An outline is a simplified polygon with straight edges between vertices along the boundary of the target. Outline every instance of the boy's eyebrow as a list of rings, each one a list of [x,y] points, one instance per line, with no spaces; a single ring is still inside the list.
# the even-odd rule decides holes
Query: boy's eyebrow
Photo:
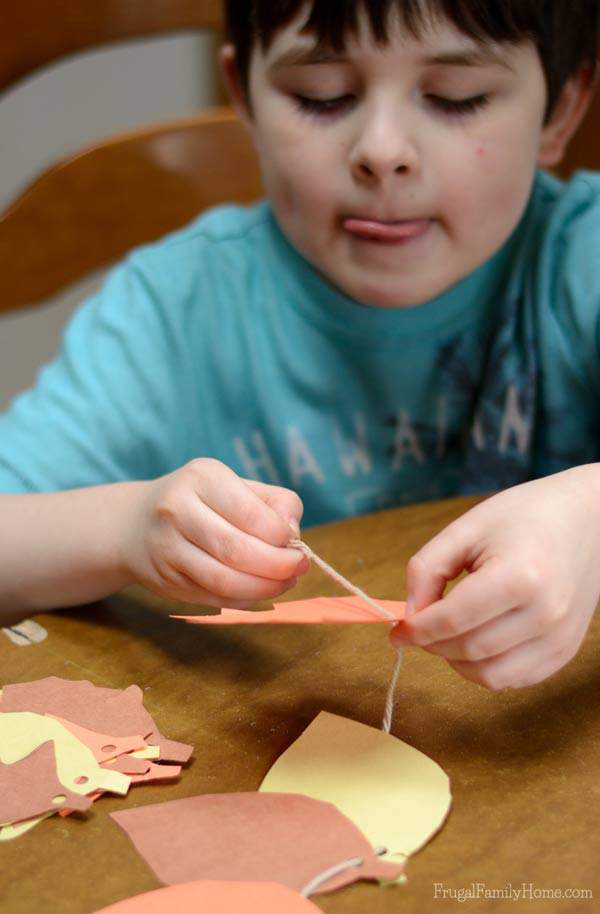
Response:
[[[290,48],[274,61],[271,65],[272,70],[291,66],[343,62],[348,59],[346,54],[342,52],[337,52],[332,49],[320,47],[317,44],[311,47],[299,46]]]
[[[423,62],[427,65],[466,66],[483,66],[498,65],[506,68],[512,71],[514,69],[502,55],[491,48],[475,49],[471,50],[442,52],[431,57],[426,58]]]
[[[491,48],[484,49],[454,50],[439,53],[423,59],[422,64],[430,66],[439,65],[452,66],[464,66],[469,67],[497,65],[504,67],[512,71],[514,69],[503,56]],[[292,47],[277,58],[271,65],[272,70],[293,66],[347,62],[349,58],[344,52],[337,52],[331,49],[315,46],[310,47],[300,46]]]

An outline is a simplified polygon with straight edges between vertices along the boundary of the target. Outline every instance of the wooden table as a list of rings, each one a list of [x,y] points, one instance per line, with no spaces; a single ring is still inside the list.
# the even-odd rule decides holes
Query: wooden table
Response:
[[[322,708],[379,727],[393,656],[380,626],[292,626],[200,628],[167,619],[172,607],[136,587],[97,606],[39,616],[49,635],[41,644],[19,647],[0,634],[0,680],[3,684],[54,675],[117,688],[137,682],[145,691],[145,703],[166,735],[195,745],[194,759],[176,784],[134,787],[127,798],[103,798],[86,818],[52,818],[22,838],[0,846],[0,911],[4,914],[88,914],[116,900],[158,887],[159,883],[108,814],[112,810],[204,793],[256,790],[271,765]],[[435,759],[450,776],[454,798],[452,811],[442,831],[408,863],[408,884],[388,889],[365,883],[313,900],[329,914],[429,914],[433,912],[590,912],[600,910],[600,747],[600,620],[596,618],[581,652],[569,666],[548,681],[530,689],[492,693],[463,680],[440,659],[421,650],[408,650],[399,685],[393,733]],[[376,598],[404,598],[406,561],[417,548],[476,501],[459,499],[394,510],[306,531],[303,538],[328,561]],[[563,889],[592,891],[593,898],[515,901],[482,895],[523,888],[528,892]],[[313,568],[294,591],[293,598],[339,593],[334,583]],[[460,903],[453,895],[480,883],[480,898]]]

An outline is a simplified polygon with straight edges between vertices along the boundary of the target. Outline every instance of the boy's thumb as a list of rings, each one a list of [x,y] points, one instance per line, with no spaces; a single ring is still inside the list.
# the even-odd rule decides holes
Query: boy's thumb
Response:
[[[410,560],[407,567],[407,602],[406,615],[409,616],[442,599],[446,584],[458,576],[464,568],[470,548],[469,528],[460,518],[437,535],[416,553]]]

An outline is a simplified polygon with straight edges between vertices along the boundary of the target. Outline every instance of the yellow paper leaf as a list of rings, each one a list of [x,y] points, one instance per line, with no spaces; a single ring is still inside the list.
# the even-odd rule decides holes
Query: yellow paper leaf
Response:
[[[55,814],[51,811],[38,816],[15,824],[10,824],[0,827],[0,841],[7,841],[18,837],[30,830],[45,819]]]
[[[334,804],[358,826],[374,847],[386,847],[389,855],[410,855],[423,846],[441,826],[450,808],[451,799],[449,779],[440,766],[421,752],[395,737],[360,723],[322,711],[290,748],[280,756],[266,776],[260,788],[264,792],[299,793]]]
[[[12,764],[28,755],[44,742],[52,740],[54,744],[58,779],[66,787],[73,792],[85,795],[99,789],[106,790],[123,795],[128,791],[131,781],[127,775],[101,768],[90,749],[84,745],[61,724],[52,718],[30,712],[9,712],[0,714],[0,761],[6,764]]]

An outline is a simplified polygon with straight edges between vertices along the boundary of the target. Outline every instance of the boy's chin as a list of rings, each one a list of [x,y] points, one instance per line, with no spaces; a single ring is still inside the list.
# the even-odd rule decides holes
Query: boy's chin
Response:
[[[416,307],[443,293],[452,284],[448,283],[447,285],[438,287],[431,284],[421,288],[416,287],[410,288],[399,286],[382,287],[377,285],[361,285],[351,292],[347,293],[365,306],[382,309],[407,309]]]

